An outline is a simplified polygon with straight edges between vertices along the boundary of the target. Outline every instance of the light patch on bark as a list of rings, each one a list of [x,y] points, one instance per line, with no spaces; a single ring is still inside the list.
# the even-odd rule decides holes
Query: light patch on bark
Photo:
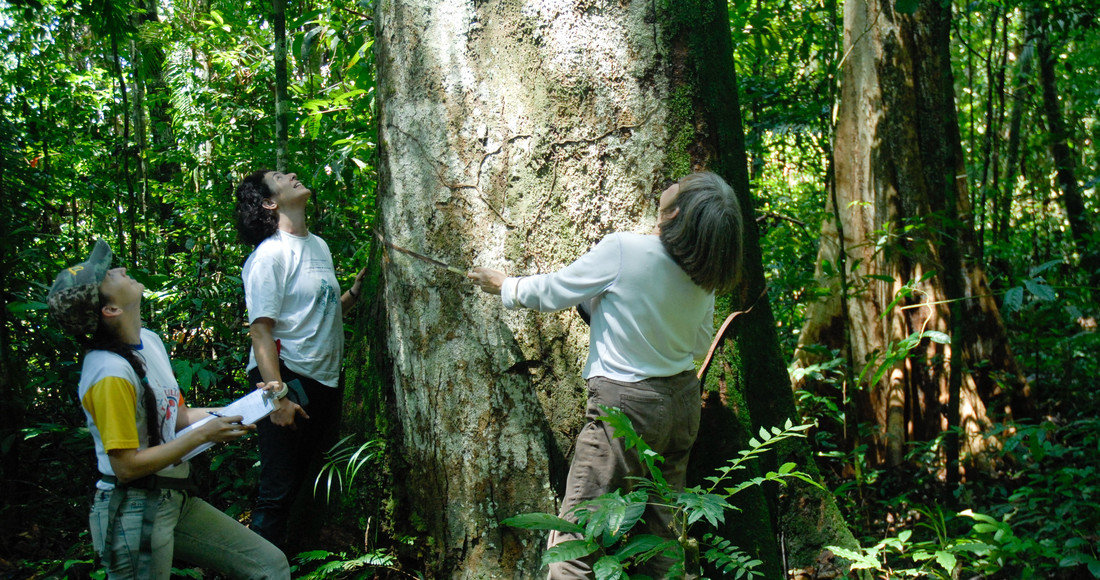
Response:
[[[519,275],[553,271],[579,256],[612,231],[649,231],[654,221],[653,194],[662,170],[666,82],[652,72],[660,65],[654,25],[645,21],[651,3],[551,2],[474,3],[455,0],[381,1],[376,12],[381,146],[379,212],[381,229],[390,241],[464,268],[479,264]],[[418,489],[409,491],[432,534],[441,540],[438,557],[453,562],[471,578],[506,571],[530,578],[538,568],[538,550],[527,547],[534,535],[518,536],[494,523],[522,511],[556,511],[548,470],[552,455],[566,453],[582,419],[584,393],[580,373],[587,347],[587,329],[573,313],[504,312],[498,298],[481,294],[451,272],[390,252],[384,283],[398,416],[404,433],[403,449]]]

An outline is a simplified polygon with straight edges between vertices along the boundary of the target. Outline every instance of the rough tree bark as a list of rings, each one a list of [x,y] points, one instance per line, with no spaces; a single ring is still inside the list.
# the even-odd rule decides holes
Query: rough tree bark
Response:
[[[786,421],[799,422],[787,370],[788,354],[782,353],[767,293],[753,197],[751,193],[736,72],[733,65],[726,6],[722,0],[707,0],[696,5],[671,10],[666,18],[673,53],[679,55],[673,79],[680,91],[692,97],[691,115],[673,118],[697,136],[691,159],[724,176],[737,193],[744,213],[744,270],[741,290],[720,300],[719,319],[736,310],[741,313],[731,326],[723,352],[708,374],[704,394],[701,434],[693,453],[689,483],[701,483],[740,451],[749,447],[749,440],[763,430],[783,425]],[[800,482],[790,482],[786,488],[751,488],[733,499],[742,512],[730,516],[718,534],[764,560],[759,570],[765,578],[784,578],[789,570],[804,570],[811,576],[838,573],[843,564],[833,561],[826,546],[840,546],[852,549],[857,545],[829,492]],[[789,462],[818,480],[818,472],[810,448],[803,438],[786,442],[751,468],[756,476]]]
[[[957,421],[964,431],[960,450],[975,459],[985,446],[981,433],[992,419],[1022,407],[1024,390],[1005,336],[1004,327],[981,266],[968,259],[976,254],[949,60],[950,9],[936,1],[922,0],[914,15],[896,13],[891,0],[857,0],[845,4],[845,53],[835,140],[836,204],[830,203],[830,212],[840,217],[844,237],[841,245],[836,222],[824,224],[817,274],[828,285],[823,264],[842,264],[851,290],[844,313],[838,294],[810,306],[800,342],[802,347],[819,344],[842,349],[847,326],[857,373],[870,363],[861,385],[848,385],[859,416],[850,419],[879,426],[872,442],[872,460],[893,464],[902,462],[906,441],[929,441]],[[906,357],[894,359],[877,383],[870,384],[884,353],[907,337],[926,330],[951,334],[955,348],[924,338]],[[800,347],[799,362],[807,365],[813,357]],[[956,373],[957,396],[952,397],[951,374]],[[957,404],[958,420],[950,418]]]
[[[713,167],[733,182],[734,171],[748,205],[743,145],[736,96],[724,3],[719,0],[665,4],[646,1],[486,3],[469,0],[382,0],[375,8],[380,150],[377,228],[393,243],[465,268],[477,263],[520,275],[552,271],[574,260],[610,231],[649,231],[655,220],[655,196],[664,181],[700,167]],[[537,577],[544,536],[502,528],[498,521],[520,512],[555,511],[573,439],[582,422],[585,393],[580,373],[587,345],[587,329],[574,313],[505,312],[496,298],[482,295],[455,273],[391,251],[381,263],[373,317],[384,327],[371,349],[373,370],[388,372],[399,457],[403,460],[403,521],[419,521],[433,539],[425,568],[434,577]],[[767,357],[778,362],[770,374],[794,410],[782,357]],[[771,524],[743,521],[742,527],[772,534]],[[716,63],[700,65],[701,55],[720,47]],[[743,381],[755,381],[752,373],[738,366]],[[377,394],[362,394],[377,409]],[[758,247],[749,257],[759,265]]]

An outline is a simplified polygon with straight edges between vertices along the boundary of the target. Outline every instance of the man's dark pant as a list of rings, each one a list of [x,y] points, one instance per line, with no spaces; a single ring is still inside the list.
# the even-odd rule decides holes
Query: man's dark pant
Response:
[[[314,477],[316,459],[331,445],[338,430],[342,398],[342,389],[328,387],[312,379],[294,373],[281,364],[280,368],[282,381],[286,382],[297,379],[301,382],[309,402],[304,408],[310,419],[295,418],[297,429],[275,426],[268,417],[257,423],[261,467],[257,499],[252,514],[251,529],[285,551],[288,543],[287,533],[290,514],[293,503],[306,480]],[[249,381],[252,386],[263,381],[257,368],[249,372]]]
[[[659,466],[668,484],[675,490],[682,490],[685,484],[688,459],[699,429],[701,401],[700,385],[692,370],[670,377],[654,378],[632,383],[615,381],[602,377],[588,379],[588,402],[586,412],[586,424],[578,437],[575,453],[568,474],[565,494],[559,514],[563,518],[575,521],[572,513],[578,504],[617,489],[629,490],[631,486],[626,476],[642,476],[642,467],[636,449],[625,450],[623,438],[613,439],[613,427],[596,419],[604,413],[597,406],[617,407],[624,411],[643,440],[666,460]],[[672,516],[671,509],[648,506],[639,531],[667,538],[675,537],[669,526]],[[550,565],[550,578],[555,580],[590,578],[592,561],[574,560]],[[653,558],[642,571],[656,578],[664,577],[671,562],[666,558]],[[581,535],[551,532],[547,546],[574,539],[584,539]]]

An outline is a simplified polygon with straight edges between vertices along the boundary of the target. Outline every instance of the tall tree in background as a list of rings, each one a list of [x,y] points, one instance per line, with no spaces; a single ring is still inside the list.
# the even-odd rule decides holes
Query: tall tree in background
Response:
[[[146,219],[145,230],[153,229],[164,244],[164,257],[179,252],[185,247],[177,228],[172,227],[176,220],[174,204],[164,199],[165,187],[177,177],[180,169],[178,145],[173,128],[171,94],[165,76],[166,55],[164,47],[166,33],[160,19],[156,0],[143,0],[133,18],[137,32],[131,42],[131,50],[134,72],[134,95],[133,114],[135,129],[135,144],[138,150],[139,174],[141,181],[141,203]],[[145,251],[160,249],[160,244],[143,243]]]
[[[707,0],[660,8],[651,2],[597,2],[578,8],[546,4],[514,7],[457,0],[382,1],[375,12],[380,109],[379,228],[390,242],[465,267],[476,263],[521,275],[552,271],[570,262],[612,230],[648,231],[654,222],[654,196],[663,181],[702,167],[714,168],[738,186],[745,208],[751,208],[724,2]],[[421,521],[434,541],[428,569],[437,575],[536,577],[542,537],[499,527],[498,520],[523,512],[554,511],[554,495],[563,483],[569,447],[583,419],[584,385],[580,378],[587,329],[574,313],[506,312],[454,273],[394,252],[383,263],[378,298],[386,331],[370,348],[388,351],[400,454],[408,470],[400,479],[418,483],[404,488],[406,521]],[[795,408],[766,302],[736,338],[739,359],[727,381],[760,412],[742,417],[744,431],[792,418]],[[773,570],[781,570],[773,512],[764,507],[753,520],[739,519],[741,529],[771,537],[764,555]],[[830,519],[818,543],[853,544],[839,517]],[[764,289],[755,236],[748,248],[753,293]],[[714,453],[717,438],[701,437],[698,454]],[[818,533],[818,512],[813,523],[792,527],[796,534]],[[809,504],[837,515],[828,494]]]
[[[1049,150],[1055,166],[1057,183],[1075,247],[1091,286],[1100,285],[1100,245],[1094,238],[1093,221],[1086,211],[1085,205],[1078,183],[1075,154],[1071,144],[1072,132],[1065,120],[1055,72],[1056,56],[1052,47],[1051,32],[1051,15],[1041,3],[1029,8],[1027,19],[1027,30],[1029,38],[1034,44],[1038,64],[1043,114],[1049,134]],[[1075,11],[1070,15],[1073,20],[1079,19],[1081,15]],[[1095,15],[1089,14],[1090,19]]]
[[[287,63],[286,26],[286,0],[272,0],[273,4],[274,49],[275,71],[275,123],[276,145],[276,170],[281,172],[287,169],[288,122]]]
[[[800,342],[803,365],[813,359],[807,348],[818,343],[842,351],[861,374],[859,383],[847,385],[854,408],[849,422],[869,422],[877,427],[870,440],[874,461],[900,464],[908,441],[929,441],[955,426],[962,430],[961,452],[980,453],[986,444],[981,435],[994,417],[1009,413],[1022,388],[996,304],[991,297],[981,265],[972,260],[975,250],[949,58],[950,7],[932,0],[909,3],[912,13],[899,13],[893,0],[855,0],[845,3],[845,52],[835,139],[835,191],[829,207],[835,218],[823,227],[818,277],[838,279],[845,290],[809,307]],[[944,460],[953,464],[957,458],[949,439]]]
[[[134,31],[133,23],[130,18],[128,5],[118,0],[94,0],[86,5],[84,9],[94,32],[99,36],[106,39],[110,50],[109,57],[112,65],[121,107],[114,113],[122,126],[122,132],[115,146],[114,156],[120,163],[117,176],[118,181],[125,185],[127,195],[120,204],[117,199],[111,201],[118,209],[118,225],[115,232],[117,236],[116,251],[119,255],[128,255],[132,262],[137,263],[137,216],[141,214],[138,208],[131,163],[135,157],[135,150],[131,144],[132,112],[130,107],[128,69],[124,67],[124,57],[129,56],[122,53],[120,47],[129,45],[128,41]],[[127,57],[125,65],[133,65]]]
[[[1013,83],[1012,97],[1009,108],[1009,120],[1007,130],[1007,148],[1002,191],[997,192],[992,209],[993,240],[998,241],[1008,239],[1013,193],[1016,186],[1016,177],[1020,163],[1024,113],[1030,99],[1032,70],[1034,59],[1034,42],[1027,42],[1020,49],[1016,58],[1015,77]]]
[[[749,446],[749,441],[763,430],[798,419],[787,370],[788,354],[781,349],[764,271],[756,210],[763,201],[751,195],[738,83],[729,36],[726,3],[707,0],[668,9],[664,34],[675,55],[672,78],[675,93],[692,102],[672,119],[672,129],[695,136],[691,159],[723,175],[738,194],[745,213],[743,287],[726,301],[720,318],[736,310],[736,317],[723,338],[729,341],[708,375],[700,435],[693,452],[690,479],[701,482],[728,459]],[[756,488],[735,499],[740,512],[719,529],[719,534],[763,560],[760,571],[766,579],[783,577],[789,569],[819,568],[827,559],[826,546],[853,547],[856,543],[829,492],[800,482],[791,482],[785,489]],[[775,455],[767,455],[758,470],[769,471],[791,462],[816,478],[818,473],[811,451],[803,439],[793,439],[779,447]],[[758,189],[762,197],[771,192]]]

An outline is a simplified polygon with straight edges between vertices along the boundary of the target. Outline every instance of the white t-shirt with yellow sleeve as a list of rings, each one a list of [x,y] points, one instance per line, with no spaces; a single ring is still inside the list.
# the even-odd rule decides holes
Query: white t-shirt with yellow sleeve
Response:
[[[109,461],[108,452],[115,449],[141,449],[149,446],[144,399],[146,392],[137,373],[124,358],[112,352],[101,350],[88,351],[84,359],[79,386],[79,395],[94,442],[99,472],[106,475],[115,475]],[[171,368],[171,364],[163,343],[156,334],[146,329],[141,329],[141,346],[134,350],[145,363],[147,380],[155,397],[162,443],[175,439],[175,426],[183,396]],[[184,462],[161,470],[156,474],[164,477],[185,478],[189,475],[190,463]],[[111,489],[113,485],[101,481],[96,485],[101,489]]]

